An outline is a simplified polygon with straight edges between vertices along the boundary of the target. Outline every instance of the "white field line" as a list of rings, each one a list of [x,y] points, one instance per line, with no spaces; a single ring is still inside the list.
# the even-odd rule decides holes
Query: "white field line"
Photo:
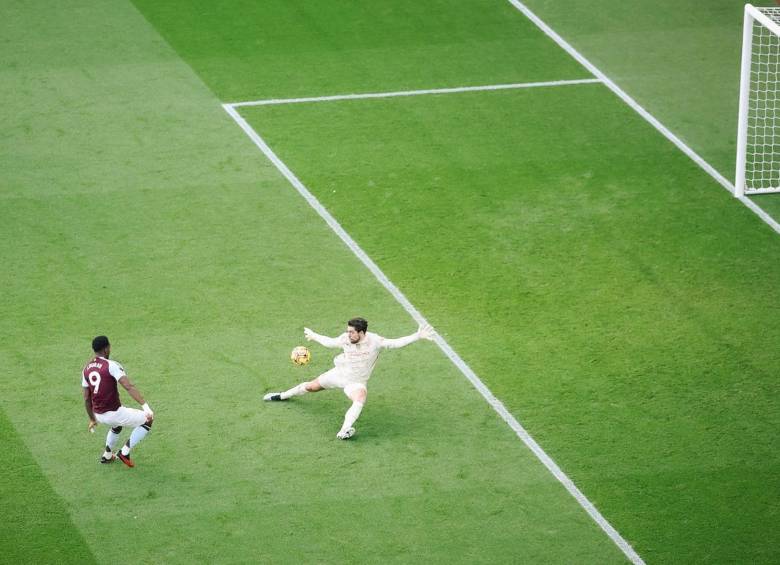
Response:
[[[270,99],[232,103],[227,105],[235,108],[240,107],[270,105],[333,101],[380,98],[402,97],[423,95],[460,93],[464,92],[487,91],[558,86],[588,84],[602,82],[597,78],[580,79],[540,82],[491,85],[433,89],[387,92],[337,95],[327,96],[281,99]]]
[[[520,439],[575,499],[579,504],[626,556],[634,565],[644,565],[643,561],[631,546],[603,516],[572,481],[546,453],[465,362],[440,335],[436,333],[435,342],[439,347]],[[225,110],[273,164],[376,278],[390,293],[418,324],[428,324],[427,320],[421,314],[342,227],[330,213],[303,184],[248,123],[240,115],[233,104],[222,104]]]
[[[728,191],[734,194],[735,190],[733,184],[722,175],[646,110],[602,72],[589,61],[519,0],[508,0],[508,1],[583,66],[647,121]],[[776,232],[780,234],[780,224],[754,202],[745,197],[739,197],[738,200],[756,214]]]

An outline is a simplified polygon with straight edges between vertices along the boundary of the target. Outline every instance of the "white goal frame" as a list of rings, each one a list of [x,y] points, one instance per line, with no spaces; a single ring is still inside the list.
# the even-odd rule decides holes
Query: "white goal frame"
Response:
[[[744,13],[742,55],[740,85],[736,167],[734,193],[735,197],[780,192],[780,7],[758,8],[746,3]]]

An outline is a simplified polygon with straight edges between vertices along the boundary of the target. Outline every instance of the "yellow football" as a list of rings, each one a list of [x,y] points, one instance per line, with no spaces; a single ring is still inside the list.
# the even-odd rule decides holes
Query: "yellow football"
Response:
[[[296,346],[292,351],[290,355],[291,361],[296,365],[305,365],[309,362],[311,358],[311,354],[308,348],[304,346]]]

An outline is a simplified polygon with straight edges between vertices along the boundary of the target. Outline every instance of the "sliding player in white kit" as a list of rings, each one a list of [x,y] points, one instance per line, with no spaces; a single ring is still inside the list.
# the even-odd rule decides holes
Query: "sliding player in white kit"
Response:
[[[415,334],[394,339],[388,339],[367,331],[368,322],[361,318],[355,318],[348,321],[346,332],[335,338],[320,335],[308,328],[304,328],[305,337],[329,348],[342,348],[343,352],[334,359],[335,367],[311,381],[303,382],[285,392],[265,394],[264,401],[281,401],[310,392],[317,392],[324,389],[341,388],[353,403],[346,412],[342,426],[336,437],[340,439],[348,439],[355,434],[354,424],[363,409],[367,396],[367,384],[382,349],[394,349],[406,346],[422,338],[432,340],[434,335],[433,329],[429,326],[421,326]]]

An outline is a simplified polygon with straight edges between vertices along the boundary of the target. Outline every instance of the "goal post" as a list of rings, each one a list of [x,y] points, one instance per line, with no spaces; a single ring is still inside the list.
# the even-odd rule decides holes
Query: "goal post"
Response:
[[[735,191],[735,196],[780,192],[780,7],[759,8],[747,3],[744,10],[744,19],[740,86]]]

